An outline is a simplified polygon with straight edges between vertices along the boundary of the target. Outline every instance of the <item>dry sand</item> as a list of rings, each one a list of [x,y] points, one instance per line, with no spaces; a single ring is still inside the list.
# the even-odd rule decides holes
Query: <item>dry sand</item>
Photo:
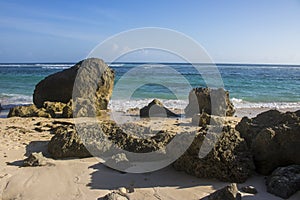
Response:
[[[53,121],[72,121],[72,119],[17,118],[10,118],[8,119],[0,119],[0,200],[22,200],[60,199],[67,200],[97,199],[108,193],[121,187],[132,187],[135,191],[127,195],[132,199],[153,199],[157,200],[172,199],[199,199],[220,188],[228,184],[220,181],[209,179],[199,179],[181,172],[175,171],[171,166],[154,172],[142,174],[137,174],[121,173],[111,169],[100,163],[98,159],[94,158],[76,159],[54,160],[47,154],[47,143],[52,136],[49,131]],[[259,194],[253,195],[243,193],[243,199],[256,199],[260,200],[281,199],[266,192],[266,189],[263,176],[256,175],[243,184],[237,185],[240,187],[247,185],[254,185],[257,189]],[[24,158],[31,152],[43,152],[49,164],[51,165],[38,167],[20,167]],[[300,199],[300,191],[290,198],[292,200]]]

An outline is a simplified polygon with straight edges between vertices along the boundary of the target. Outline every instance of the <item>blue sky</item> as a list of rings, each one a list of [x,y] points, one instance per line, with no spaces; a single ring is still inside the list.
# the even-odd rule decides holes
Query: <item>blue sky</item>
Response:
[[[21,1],[0,1],[0,62],[75,62],[85,58],[92,49],[98,44],[109,37],[120,32],[135,28],[148,27],[159,27],[173,29],[189,36],[195,40],[205,48],[214,62],[239,63],[273,63],[300,64],[300,0],[234,0],[219,1],[209,0],[205,1],[163,0],[140,1],[134,0],[123,0],[70,1],[61,0],[57,1],[35,1],[29,0]]]

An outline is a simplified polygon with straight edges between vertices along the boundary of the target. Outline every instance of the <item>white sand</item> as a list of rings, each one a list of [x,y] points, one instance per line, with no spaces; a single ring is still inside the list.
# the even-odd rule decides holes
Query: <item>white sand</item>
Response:
[[[128,194],[129,198],[138,200],[143,199],[198,199],[228,184],[215,180],[201,179],[188,175],[182,172],[175,171],[172,167],[168,167],[155,172],[143,174],[124,174],[108,168],[102,164],[95,158],[77,159],[55,160],[48,157],[47,161],[53,165],[38,167],[19,167],[26,153],[42,151],[47,155],[47,142],[53,136],[46,130],[39,132],[35,130],[35,123],[42,121],[44,126],[51,123],[54,119],[32,118],[10,118],[8,119],[0,119],[0,200],[26,200],[57,199],[68,200],[97,199],[112,191],[121,187],[132,187],[136,190],[132,193]],[[258,191],[257,195],[243,194],[245,200],[257,199],[259,200],[280,199],[266,192],[266,188],[264,182],[264,177],[256,175],[243,184],[239,184],[239,187],[246,185],[252,185],[256,187]],[[300,199],[300,191],[290,198],[293,200]],[[7,162],[11,163],[9,166]]]

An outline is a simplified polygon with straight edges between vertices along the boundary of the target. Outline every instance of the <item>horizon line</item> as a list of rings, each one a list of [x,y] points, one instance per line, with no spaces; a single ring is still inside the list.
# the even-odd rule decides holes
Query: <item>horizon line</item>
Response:
[[[162,62],[156,61],[158,62],[153,61],[147,62],[149,61],[137,61],[139,62],[133,61],[128,61],[120,62],[122,61],[114,62],[107,62],[105,61],[106,64],[147,64],[145,63],[152,64],[191,64],[210,65],[266,65],[275,66],[273,65],[282,66],[300,66],[300,62],[299,64],[292,63],[294,64],[288,63],[248,63],[240,62],[242,63],[236,62],[228,62],[202,63],[198,63],[180,62]],[[81,59],[80,61],[74,62],[1,62],[0,65],[3,64],[75,64],[81,61],[82,61]]]

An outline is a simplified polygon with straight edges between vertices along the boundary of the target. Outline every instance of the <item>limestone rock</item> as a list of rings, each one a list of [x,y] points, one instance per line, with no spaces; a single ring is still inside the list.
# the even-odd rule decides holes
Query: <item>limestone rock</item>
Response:
[[[232,183],[217,191],[211,194],[206,197],[205,197],[200,200],[241,200],[241,195],[238,191],[236,183]]]
[[[186,116],[191,117],[195,115],[196,114],[204,112],[210,115],[227,116],[233,116],[235,110],[233,105],[229,98],[229,92],[221,88],[217,89],[203,88],[199,87],[201,88],[195,88],[190,91],[189,96],[189,103],[187,107],[185,108],[185,112]]]
[[[53,136],[48,145],[48,149],[49,153],[54,157],[52,158],[61,158],[76,157],[80,158],[89,157],[91,156],[90,152],[86,149],[80,138],[76,132],[75,128],[72,126],[69,127],[65,126],[60,126],[53,130],[55,135]]]
[[[188,149],[181,157],[174,162],[173,166],[178,170],[184,171],[189,174],[193,175],[200,178],[216,178],[222,181],[233,182],[239,182],[237,183],[245,182],[247,178],[251,175],[254,170],[254,166],[251,153],[247,146],[246,142],[240,137],[239,133],[233,128],[229,126],[224,126],[222,132],[215,135],[211,134],[209,137],[211,142],[217,141],[213,143],[213,147],[205,157],[199,159],[199,151],[201,146],[202,146],[207,133],[206,129],[202,129],[196,136],[190,147]]]
[[[46,165],[46,160],[43,155],[42,152],[38,152],[40,153],[32,153],[28,156],[29,157],[25,159],[23,165],[24,167],[31,166],[41,166]]]
[[[244,117],[241,121],[235,128],[240,132],[241,136],[245,139],[253,154],[254,162],[256,166],[256,170],[260,173],[265,175],[269,175],[273,170],[280,166],[285,166],[293,164],[300,164],[300,120],[299,111],[295,112],[290,112],[282,113],[276,110],[270,110],[262,113],[251,119]]]
[[[140,110],[140,117],[178,117],[180,116],[176,114],[169,110],[170,109],[165,108],[163,104],[159,100],[155,99],[146,106],[141,109]]]
[[[44,109],[37,109],[35,105],[27,105],[23,106],[18,106],[11,108],[7,117],[42,117],[51,118],[51,115]]]
[[[110,96],[111,96],[114,82],[114,73],[102,60],[94,58],[90,58],[79,62],[72,67],[56,73],[49,76],[44,79],[37,84],[34,91],[33,98],[33,102],[38,108],[42,107],[45,101],[68,103],[72,98],[73,88],[76,77],[79,73],[83,73],[83,74],[78,81],[86,82],[91,85],[84,85],[87,87],[83,90],[80,90],[80,95],[84,96],[87,95],[94,95],[96,107],[96,109],[102,110],[107,108]],[[89,88],[94,84],[90,84],[95,80],[93,79],[99,75],[101,73],[100,81],[96,83],[96,90],[91,92],[90,89],[95,89],[95,88]]]
[[[55,102],[45,101],[42,108],[44,108],[51,116],[53,118],[61,117],[61,116],[63,109],[66,105],[65,103],[57,102]]]
[[[273,173],[268,177],[266,182],[267,186],[267,190],[268,192],[285,199],[289,198],[292,195],[296,192],[300,190],[300,165],[293,165],[285,167],[280,167],[273,171]]]

